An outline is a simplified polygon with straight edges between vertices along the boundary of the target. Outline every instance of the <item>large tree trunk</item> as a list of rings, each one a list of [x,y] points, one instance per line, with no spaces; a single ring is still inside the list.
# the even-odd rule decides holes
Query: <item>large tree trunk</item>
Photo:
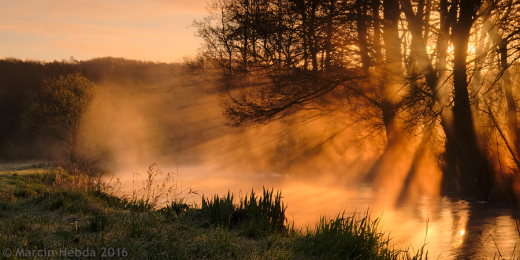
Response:
[[[480,148],[476,134],[470,102],[468,89],[466,61],[471,26],[475,15],[474,11],[478,7],[476,2],[470,1],[464,1],[458,6],[453,4],[448,12],[448,4],[446,0],[440,1],[441,26],[437,46],[437,65],[434,71],[426,51],[426,44],[422,36],[422,29],[409,0],[400,0],[414,39],[412,48],[416,48],[418,63],[425,77],[428,86],[434,95],[434,99],[440,109],[441,125],[446,135],[446,157],[449,170],[445,174],[447,178],[445,183],[449,183],[449,189],[458,189],[461,195],[482,198],[486,197],[490,187],[490,165]],[[453,83],[455,92],[454,104],[450,112],[449,105],[449,93],[446,89],[445,81],[448,34],[451,25],[454,50],[454,59],[453,64],[454,72]],[[459,16],[457,21],[457,12]]]
[[[453,27],[454,41],[453,39],[454,51],[454,74],[453,78],[454,90],[454,104],[453,108],[454,126],[454,142],[448,139],[448,144],[456,147],[456,152],[457,162],[462,176],[462,180],[461,190],[464,195],[471,195],[480,198],[486,198],[491,187],[491,182],[490,165],[480,148],[476,134],[470,102],[468,88],[467,61],[468,45],[470,33],[474,16],[474,10],[479,7],[472,1],[464,1],[460,3],[458,21]]]

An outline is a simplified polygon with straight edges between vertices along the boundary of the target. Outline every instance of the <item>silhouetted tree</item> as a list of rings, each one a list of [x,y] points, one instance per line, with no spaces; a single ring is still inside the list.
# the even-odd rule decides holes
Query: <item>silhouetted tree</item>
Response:
[[[68,60],[47,62],[31,60],[22,60],[11,58],[0,59],[0,108],[0,132],[0,159],[21,159],[32,158],[37,159],[48,158],[50,152],[49,145],[53,144],[52,139],[47,135],[40,135],[33,131],[21,133],[20,128],[21,116],[26,112],[36,93],[42,89],[42,79],[81,72],[83,76],[98,85],[103,85],[105,89],[120,86],[127,91],[133,91],[143,89],[150,89],[169,88],[172,84],[172,77],[179,78],[180,64],[170,64],[109,57],[78,61],[73,59]]]
[[[510,69],[518,58],[520,25],[512,20],[520,14],[520,3],[507,0],[485,1],[415,0],[327,1],[305,0],[282,0],[265,2],[260,0],[220,0],[214,2],[213,11],[205,20],[195,23],[205,44],[199,65],[218,68],[225,79],[221,83],[221,101],[228,124],[233,126],[266,123],[303,110],[314,109],[325,111],[332,109],[338,104],[348,103],[348,113],[355,117],[361,112],[376,119],[386,134],[387,147],[381,158],[384,162],[385,154],[398,152],[403,144],[407,146],[409,133],[419,129],[425,139],[431,138],[434,128],[445,141],[446,170],[444,179],[463,194],[486,199],[496,182],[491,152],[486,146],[492,133],[484,125],[495,122],[494,127],[501,129],[503,124],[509,135],[504,140],[512,144],[511,155],[517,158],[518,142],[518,115]],[[491,111],[499,116],[494,118]]]
[[[23,118],[24,128],[35,128],[43,132],[47,132],[57,139],[68,149],[70,156],[69,158],[71,163],[76,163],[77,158],[79,137],[82,127],[83,119],[98,89],[96,85],[79,73],[53,78],[45,78],[42,83],[43,88],[36,94],[35,98]]]

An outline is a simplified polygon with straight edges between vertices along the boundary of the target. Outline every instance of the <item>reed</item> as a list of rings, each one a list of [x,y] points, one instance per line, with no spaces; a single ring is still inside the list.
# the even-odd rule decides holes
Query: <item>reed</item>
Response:
[[[323,259],[397,259],[399,252],[394,250],[390,247],[390,239],[379,227],[379,218],[372,220],[367,210],[362,218],[357,218],[355,214],[351,216],[347,216],[344,212],[333,218],[329,219],[322,217],[313,230],[308,229],[300,234],[302,237],[298,249],[306,254]]]
[[[249,237],[256,237],[264,235],[272,231],[282,232],[287,232],[287,219],[285,216],[286,207],[281,200],[281,192],[278,190],[275,196],[273,189],[267,191],[264,186],[262,196],[257,196],[253,190],[242,199],[241,197],[236,205],[234,194],[228,191],[227,196],[221,198],[215,194],[212,199],[206,198],[202,195],[202,203],[201,209],[205,218],[211,223],[221,225],[232,228],[237,227],[245,235]]]
[[[211,200],[202,195],[202,203],[201,209],[203,213],[207,220],[208,220],[212,223],[219,224],[230,225],[232,215],[235,210],[235,205],[233,204],[233,200],[234,196],[228,191],[227,197],[219,198],[218,194],[214,195],[213,199]]]
[[[264,221],[268,223],[275,229],[279,230],[283,230],[286,228],[287,220],[285,213],[287,208],[282,201],[281,191],[277,191],[275,196],[272,188],[271,191],[265,189],[265,186],[263,189],[263,196],[259,197],[255,196],[253,189],[248,199],[247,193],[243,201],[241,201],[238,211],[243,210],[250,219]]]
[[[100,252],[103,247],[124,249],[128,259],[321,259],[341,258],[346,259],[426,259],[421,255],[405,250],[394,250],[390,245],[389,238],[379,228],[377,219],[372,221],[367,213],[360,218],[343,214],[333,219],[323,218],[314,229],[301,230],[288,223],[285,214],[287,206],[283,204],[281,192],[266,189],[259,195],[252,191],[243,198],[237,198],[230,192],[223,197],[216,195],[209,198],[203,197],[201,207],[186,204],[186,197],[180,196],[177,190],[176,197],[160,194],[157,189],[148,197],[146,192],[134,197],[144,200],[133,200],[115,196],[118,185],[106,183],[60,169],[54,169],[50,172],[28,175],[8,176],[14,183],[0,193],[0,248],[57,249],[62,247],[84,249],[88,247]],[[159,195],[168,198],[166,203],[150,207],[151,203]],[[140,191],[152,191],[158,179],[150,178],[152,185],[145,186]],[[28,191],[14,193],[15,189]]]

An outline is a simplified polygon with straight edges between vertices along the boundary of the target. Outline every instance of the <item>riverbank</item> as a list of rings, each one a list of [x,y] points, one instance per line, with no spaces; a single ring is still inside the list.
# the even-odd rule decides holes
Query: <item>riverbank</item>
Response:
[[[272,225],[268,223],[280,223],[280,216],[273,222],[272,214],[252,214],[250,199],[248,207],[240,206],[236,199],[228,215],[221,213],[217,219],[207,203],[211,203],[215,213],[216,203],[227,199],[208,199],[206,205],[185,205],[181,197],[169,198],[170,202],[166,208],[154,204],[159,193],[150,194],[161,190],[153,190],[154,185],[127,196],[118,193],[114,182],[108,183],[79,172],[71,173],[61,168],[42,169],[41,165],[21,171],[11,170],[0,172],[0,248],[18,258],[24,257],[53,256],[83,257],[88,256],[138,259],[350,259],[426,259],[426,252],[393,248],[389,238],[378,225],[378,220],[371,220],[368,215],[358,218],[341,215],[334,219],[324,219],[311,230],[296,229],[286,221],[282,221],[282,225]],[[269,200],[265,193],[257,195],[258,201],[255,205],[261,202],[269,208],[275,208],[281,197]],[[233,212],[244,212],[241,217]]]

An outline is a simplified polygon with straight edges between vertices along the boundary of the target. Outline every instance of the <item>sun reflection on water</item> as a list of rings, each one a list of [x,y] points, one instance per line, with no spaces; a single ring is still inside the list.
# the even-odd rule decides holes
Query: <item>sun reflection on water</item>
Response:
[[[296,176],[267,174],[250,175],[244,174],[232,175],[212,169],[201,167],[197,168],[183,169],[181,187],[194,187],[201,194],[225,194],[229,190],[237,195],[251,192],[252,187],[258,194],[263,187],[283,190],[284,204],[289,206],[286,213],[287,218],[298,227],[311,228],[321,216],[334,217],[341,212],[361,215],[368,207],[374,219],[380,218],[380,227],[392,237],[392,242],[398,248],[405,248],[409,246],[420,249],[424,244],[428,254],[443,259],[471,259],[471,257],[493,255],[498,247],[504,253],[514,250],[516,242],[520,242],[514,228],[514,222],[511,216],[496,210],[494,215],[490,216],[477,212],[475,207],[464,201],[454,201],[445,197],[431,197],[425,196],[415,202],[394,208],[385,200],[385,191],[371,186],[348,186],[344,183],[333,179],[325,180],[317,177],[305,178]],[[126,174],[120,177],[124,187],[132,188],[132,174]],[[200,196],[193,196],[191,202],[200,203]],[[490,234],[499,239],[486,241],[485,238]]]

